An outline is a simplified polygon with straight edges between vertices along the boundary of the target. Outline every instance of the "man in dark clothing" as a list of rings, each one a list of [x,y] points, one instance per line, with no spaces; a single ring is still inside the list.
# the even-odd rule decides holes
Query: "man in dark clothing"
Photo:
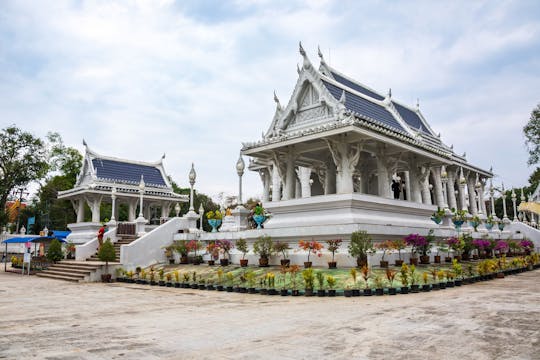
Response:
[[[399,199],[400,193],[400,184],[394,180],[392,180],[392,190],[394,195],[394,199]]]

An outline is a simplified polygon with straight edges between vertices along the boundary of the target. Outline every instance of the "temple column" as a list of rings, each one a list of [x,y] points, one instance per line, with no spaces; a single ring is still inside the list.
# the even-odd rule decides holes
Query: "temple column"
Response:
[[[265,202],[269,201],[270,185],[270,173],[267,167],[263,169],[259,170],[259,174],[261,178],[261,180],[263,184],[263,202]]]
[[[448,182],[447,183],[447,192],[448,204],[451,210],[452,209],[458,209],[457,202],[455,194],[455,186],[454,188],[455,180],[455,175],[454,171],[450,170],[451,171],[447,171]]]
[[[474,215],[478,215],[478,211],[476,201],[475,185],[474,180],[476,180],[472,177],[472,173],[469,173],[469,175],[467,178],[467,188],[468,192],[469,202],[470,213],[474,216]]]
[[[405,191],[405,192],[404,200],[410,201],[412,200],[411,196],[411,192],[410,175],[409,171],[404,171]]]
[[[360,145],[352,146],[344,142],[344,138],[339,141],[329,139],[325,139],[326,141],[336,168],[336,193],[341,194],[349,194],[354,192],[353,179],[354,171],[359,160],[361,147]]]
[[[138,201],[138,199],[136,198],[134,199],[129,199],[128,202],[128,221],[130,222],[134,222],[136,218],[136,208]]]
[[[281,199],[281,180],[278,167],[278,164],[274,163],[273,167],[272,176],[272,200],[273,202],[282,200]]]
[[[429,176],[427,176],[423,178],[422,187],[422,197],[423,203],[428,205],[432,205],[431,193],[429,187]]]
[[[378,184],[378,195],[382,197],[393,198],[391,191],[389,177],[389,173],[387,165],[387,158],[383,147],[379,146],[378,152],[376,155],[377,170]]]
[[[91,206],[92,212],[92,222],[99,223],[100,221],[100,208],[102,196],[98,196],[92,200],[92,208]]]
[[[444,208],[445,206],[445,202],[443,196],[441,174],[441,167],[439,166],[435,166],[432,171],[434,180],[434,193],[435,201],[436,205],[440,208]]]
[[[82,200],[84,199],[79,199],[77,205],[77,223],[82,222],[84,222],[85,212],[85,202]]]
[[[307,167],[303,167],[301,166],[299,167],[298,168],[298,176],[300,183],[301,188],[300,193],[302,198],[309,197],[311,197],[311,186],[310,182],[311,174],[311,168]]]
[[[291,149],[286,158],[286,167],[284,180],[283,193],[283,200],[295,199],[296,177],[294,160],[295,162],[295,155]]]
[[[487,215],[487,211],[485,203],[484,193],[485,189],[485,183],[486,179],[481,179],[480,182],[480,187],[479,191],[480,203],[483,215]]]
[[[418,169],[414,163],[413,162],[409,171],[409,181],[411,185],[411,191],[410,200],[417,203],[422,203],[421,183],[418,175],[419,175]]]
[[[458,188],[461,206],[461,210],[469,211],[468,210],[466,200],[465,188],[466,186],[467,181],[463,175],[463,171],[461,170],[459,181],[459,188]]]
[[[324,185],[325,185],[324,191],[325,195],[329,194],[333,194],[336,193],[336,169],[335,165],[331,159],[327,164],[325,175]]]
[[[296,175],[295,180],[295,194],[294,198],[297,199],[302,197],[302,189],[300,181]]]

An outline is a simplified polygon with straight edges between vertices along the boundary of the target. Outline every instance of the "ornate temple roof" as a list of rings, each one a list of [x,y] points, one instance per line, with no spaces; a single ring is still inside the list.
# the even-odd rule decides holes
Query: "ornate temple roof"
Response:
[[[154,165],[144,165],[137,163],[132,163],[124,161],[113,160],[98,158],[92,159],[92,163],[97,179],[116,183],[139,184],[142,175],[147,186],[163,187],[167,186],[165,179],[159,168]]]

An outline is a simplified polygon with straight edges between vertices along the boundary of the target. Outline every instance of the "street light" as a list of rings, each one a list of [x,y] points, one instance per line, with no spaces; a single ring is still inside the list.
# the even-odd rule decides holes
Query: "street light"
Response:
[[[140,202],[140,208],[139,217],[143,218],[143,195],[145,191],[145,184],[143,175],[141,175],[141,179],[139,184]]]
[[[194,168],[194,164],[192,162],[192,166],[191,169],[189,173],[189,182],[191,187],[190,192],[190,206],[189,210],[190,212],[194,212],[194,208],[193,203],[194,192],[193,188],[195,183],[196,177],[196,173]]]
[[[237,173],[239,177],[239,187],[238,204],[240,208],[242,205],[242,177],[244,173],[245,165],[245,164],[241,155],[241,153],[236,164],[236,167]]]
[[[203,228],[204,211],[204,208],[201,202],[199,209],[200,221],[200,229],[202,232]]]

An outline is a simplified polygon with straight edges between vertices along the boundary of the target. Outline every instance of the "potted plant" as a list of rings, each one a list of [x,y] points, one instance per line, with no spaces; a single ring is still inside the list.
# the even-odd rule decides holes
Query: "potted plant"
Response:
[[[159,280],[158,283],[159,286],[164,286],[166,285],[164,279],[164,269],[162,268],[161,267],[158,271]]]
[[[521,247],[524,249],[526,255],[531,255],[534,246],[533,242],[525,238],[520,242]]]
[[[429,282],[428,274],[427,272],[423,272],[422,274],[422,278],[423,282],[422,289],[423,292],[427,292],[430,291],[430,287],[428,282]]]
[[[275,288],[275,274],[272,272],[268,272],[266,275],[267,282],[268,286],[268,295],[277,295],[277,292]]]
[[[178,288],[180,287],[180,272],[178,270],[174,270],[173,273],[174,278],[175,282],[175,287]]]
[[[215,265],[215,259],[216,261],[219,257],[219,249],[214,241],[211,241],[207,244],[206,249],[207,253],[209,254],[211,258],[208,261],[208,265],[211,266]]]
[[[293,296],[299,296],[300,294],[298,288],[297,276],[299,271],[300,271],[300,267],[297,265],[293,265],[289,267],[290,278],[291,282],[291,289],[292,287],[291,294]]]
[[[476,215],[475,215],[470,219],[469,224],[473,227],[474,231],[478,231],[477,228],[481,223],[481,222],[480,218]]]
[[[437,276],[439,283],[439,289],[445,289],[446,287],[446,283],[445,281],[446,275],[444,270],[441,269],[437,271]]]
[[[385,260],[385,256],[387,252],[391,250],[394,246],[392,241],[391,240],[387,240],[375,244],[376,249],[381,251],[382,255],[380,261],[380,267],[383,268],[387,268],[388,266],[388,261]]]
[[[360,294],[360,290],[359,292],[357,280],[358,274],[357,270],[354,267],[350,269],[349,273],[351,277],[352,281],[352,286],[351,295],[354,296],[359,296]]]
[[[326,277],[326,281],[328,285],[329,290],[328,291],[328,296],[333,297],[337,296],[336,295],[336,291],[334,288],[336,285],[336,280],[333,276],[329,275]]]
[[[410,289],[412,293],[417,293],[419,290],[419,284],[418,286],[419,279],[418,275],[416,272],[416,266],[414,265],[410,265],[409,270],[409,275]]]
[[[218,291],[222,291],[224,290],[223,285],[223,275],[224,273],[222,268],[218,268],[216,273],[217,277],[217,289]]]
[[[150,267],[149,271],[149,275],[150,285],[153,286],[157,285],[157,282],[155,280],[155,271],[153,267]]]
[[[248,249],[247,241],[243,238],[239,238],[236,242],[236,247],[242,254],[242,259],[240,259],[240,263],[241,267],[247,267],[248,263],[248,259],[245,259],[245,256],[249,250]]]
[[[290,249],[289,244],[286,242],[276,241],[273,245],[273,249],[274,253],[281,253],[282,257],[280,261],[281,265],[284,266],[289,266],[290,264],[290,259],[287,258],[288,254],[288,250]]]
[[[428,244],[426,238],[418,234],[410,234],[404,238],[406,244],[411,247],[411,251],[410,264],[413,265],[418,265],[418,253],[424,254],[425,250],[427,255]],[[428,262],[429,264],[429,257]]]
[[[381,296],[384,295],[384,282],[381,276],[379,275],[374,276],[375,293],[377,296]]]
[[[172,287],[172,273],[169,272],[165,274],[166,282],[166,287]]]
[[[221,225],[222,219],[222,215],[220,211],[218,210],[214,210],[216,211],[209,211],[206,213],[206,217],[210,226],[212,227],[212,232],[217,232],[218,227]]]
[[[69,259],[75,259],[75,255],[76,247],[74,243],[71,240],[66,243],[66,248],[65,246],[66,252],[66,258]]]
[[[253,248],[254,253],[259,255],[259,267],[269,267],[269,258],[272,254],[273,250],[273,242],[270,236],[264,235],[258,238],[254,243]]]
[[[371,273],[367,265],[368,264],[366,264],[362,266],[361,271],[364,282],[364,296],[371,296],[372,294],[371,288],[369,286],[369,278],[371,277]]]
[[[473,237],[468,234],[462,234],[461,237],[462,246],[461,253],[461,259],[464,260],[469,261],[471,252],[474,248],[472,241],[473,243]]]
[[[390,296],[391,295],[396,295],[396,288],[393,287],[393,284],[397,271],[393,270],[389,268],[386,268],[386,276],[390,285],[388,291]]]
[[[400,270],[400,280],[402,285],[400,289],[400,293],[403,294],[408,294],[409,290],[409,278],[410,280],[409,273],[409,268],[407,264],[403,263]]]
[[[332,253],[332,261],[328,262],[328,266],[330,269],[334,269],[337,267],[337,263],[335,260],[335,254],[338,250],[342,243],[342,239],[332,239],[326,241],[327,245],[327,249]]]
[[[443,241],[438,241],[437,244],[437,252],[435,256],[434,257],[434,263],[439,264],[441,263],[441,258],[440,253],[442,252],[446,252],[448,251],[448,247],[446,243]]]
[[[281,284],[280,295],[283,296],[288,296],[288,289],[286,285],[286,276],[288,272],[288,267],[282,265],[280,269],[280,276],[279,283]]]
[[[193,263],[194,265],[198,265],[203,262],[202,261],[202,256],[198,255],[197,251],[201,249],[202,246],[200,242],[195,240],[191,240],[186,245],[188,252],[193,252],[194,254],[194,259]]]
[[[351,239],[348,248],[349,254],[353,257],[357,259],[357,264],[361,269],[364,265],[368,266],[367,256],[368,252],[373,248],[372,239],[370,235],[365,231],[356,231],[351,234]]]
[[[190,286],[189,282],[190,280],[190,274],[187,272],[183,274],[183,282],[181,286],[183,288],[189,288]]]
[[[436,212],[433,213],[431,217],[431,221],[432,220],[438,225],[441,223],[445,214],[445,211],[439,207],[438,207]]]
[[[450,254],[450,250],[459,249],[461,245],[460,244],[460,240],[456,237],[451,237],[447,239],[448,252],[446,257],[444,261],[450,263],[451,261]]]
[[[259,204],[258,204],[254,207],[253,212],[253,219],[257,225],[257,229],[262,229],[262,223],[266,220],[265,209]]]
[[[136,283],[141,284],[147,284],[147,278],[146,280],[147,274],[147,273],[145,269],[141,269],[139,273],[138,278],[136,282]]]
[[[255,284],[255,273],[252,271],[248,271],[245,273],[245,277],[247,282],[248,289],[247,287],[247,292],[250,294],[254,294],[256,293]]]
[[[452,221],[457,231],[458,230],[459,232],[459,230],[463,224],[467,219],[467,211],[465,210],[459,210],[452,208],[452,213],[453,213],[452,217]]]
[[[108,262],[116,261],[116,254],[114,246],[108,237],[98,251],[98,256],[99,260],[105,262],[105,270],[104,274],[102,274],[101,278],[103,282],[111,282],[111,275],[108,271]],[[52,247],[52,241],[51,244]]]
[[[454,259],[452,264],[453,274],[454,274],[456,279],[455,281],[455,285],[457,286],[461,286],[462,284],[462,275],[463,277],[462,265],[456,260],[458,259]]]
[[[404,248],[405,250],[406,245],[405,241],[403,239],[399,238],[392,241],[392,248],[398,252],[398,259],[395,260],[395,266],[399,266],[400,267],[403,263],[401,252]]]
[[[234,281],[234,274],[230,271],[225,274],[226,281],[227,287],[226,285],[226,290],[227,292],[231,292],[233,291]]]
[[[173,244],[163,247],[164,251],[164,254],[169,263],[170,264],[174,264],[174,251],[175,247],[174,242]]]
[[[324,280],[324,275],[321,271],[317,271],[316,273],[316,277],[318,284],[317,296],[320,297],[324,297],[326,294],[326,292],[324,288],[324,284],[325,278]]]
[[[49,261],[55,263],[63,259],[64,257],[63,250],[62,252],[62,247],[58,239],[54,238],[51,242],[47,251],[46,256]],[[18,257],[15,257],[16,261],[18,261]],[[114,259],[110,260],[108,261],[114,261]],[[13,259],[11,263],[14,263]],[[98,253],[98,258],[99,256],[99,251]],[[110,239],[108,239],[109,241],[110,243]]]
[[[486,220],[485,225],[486,229],[490,232],[496,223],[495,219],[494,219],[493,215],[489,215]]]
[[[495,246],[494,249],[497,253],[497,257],[499,257],[506,253],[508,251],[509,247],[508,243],[504,240],[501,240],[497,241]]]
[[[221,254],[222,252],[222,257],[220,261],[221,266],[228,266],[229,264],[230,250],[234,247],[231,241],[227,240],[218,240],[217,239],[216,244]]]
[[[320,257],[322,256],[322,252],[323,246],[322,244],[314,240],[310,241],[300,240],[298,246],[299,244],[299,248],[303,250],[308,252],[307,261],[308,262],[304,262],[304,267],[309,269],[312,265],[312,261],[311,263],[310,259],[311,252],[312,253],[317,256]]]
[[[186,240],[179,240],[181,241],[176,241],[174,244],[174,250],[179,253],[180,257],[180,264],[188,264],[188,256],[189,250],[187,244],[188,244]]]
[[[313,296],[313,292],[315,276],[314,273],[313,268],[307,268],[302,271],[302,276],[304,283],[305,292],[305,296]]]

